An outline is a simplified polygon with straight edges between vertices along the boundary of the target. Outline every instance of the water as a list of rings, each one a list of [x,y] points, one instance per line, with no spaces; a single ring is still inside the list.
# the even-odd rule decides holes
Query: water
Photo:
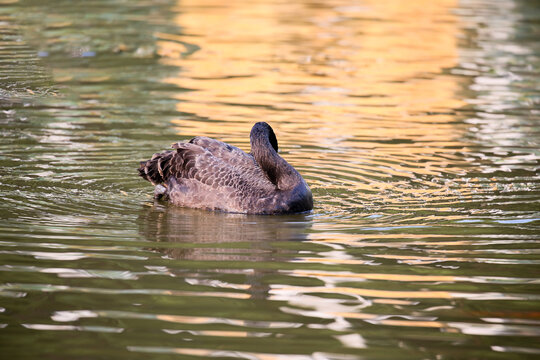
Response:
[[[0,347],[6,358],[149,359],[219,358],[270,359],[514,359],[538,356],[540,329],[539,294],[540,156],[539,65],[540,9],[535,1],[314,1],[117,0],[85,1],[1,0],[0,4]],[[305,176],[315,196],[313,213],[289,216],[247,216],[177,208],[153,202],[151,186],[136,176],[138,162],[180,140],[199,135],[212,136],[246,149],[252,123],[265,119],[275,128],[283,156]]]

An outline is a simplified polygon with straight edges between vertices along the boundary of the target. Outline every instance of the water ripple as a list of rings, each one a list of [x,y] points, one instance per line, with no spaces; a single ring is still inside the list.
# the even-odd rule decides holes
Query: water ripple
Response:
[[[364,0],[359,6],[343,0],[280,2],[220,2],[213,0],[96,0],[92,2],[7,1],[0,6],[0,278],[2,355],[12,358],[164,358],[337,359],[386,358],[397,352],[403,358],[510,358],[538,354],[536,339],[540,334],[538,299],[540,163],[538,13],[531,1],[450,0],[405,2]],[[316,209],[309,214],[263,217],[182,209],[152,200],[152,188],[137,176],[138,162],[176,142],[199,135],[212,136],[249,151],[249,130],[255,121],[269,121],[278,136],[281,154],[303,175],[313,191]]]

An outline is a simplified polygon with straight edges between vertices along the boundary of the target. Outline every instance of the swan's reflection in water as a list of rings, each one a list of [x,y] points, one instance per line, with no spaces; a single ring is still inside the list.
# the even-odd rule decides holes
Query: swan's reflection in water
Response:
[[[247,242],[255,244],[277,241],[304,240],[308,237],[306,231],[311,225],[308,214],[281,215],[277,216],[249,215],[207,211],[203,210],[184,208],[156,202],[153,206],[147,209],[143,215],[145,219],[143,233],[149,240],[161,242],[204,243],[230,243]],[[230,259],[225,256],[224,260]]]
[[[309,214],[270,216],[235,214],[177,207],[172,205],[156,202],[142,213],[140,224],[141,233],[146,239],[158,243],[157,250],[172,260],[180,260],[194,262],[187,280],[191,285],[205,285],[214,287],[218,282],[220,288],[228,287],[245,290],[251,298],[268,298],[269,287],[259,281],[262,277],[277,272],[274,267],[265,265],[289,260],[299,255],[294,246],[286,242],[308,240],[308,231],[312,223]],[[223,277],[225,275],[246,275],[245,284],[240,284],[236,281],[227,282]],[[177,276],[185,276],[185,266],[181,269],[169,271],[178,272]],[[205,264],[212,264],[210,269]]]

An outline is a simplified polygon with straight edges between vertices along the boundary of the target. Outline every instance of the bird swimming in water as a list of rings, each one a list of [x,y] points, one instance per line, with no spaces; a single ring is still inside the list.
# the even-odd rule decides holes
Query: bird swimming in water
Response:
[[[312,194],[306,182],[294,168],[278,154],[278,142],[273,129],[265,122],[258,122],[253,127],[250,134],[251,153],[248,154],[236,147],[208,137],[196,137],[187,142],[174,143],[171,150],[154,154],[151,159],[140,163],[139,175],[155,185],[155,197],[169,200],[173,204],[187,207],[250,214],[281,214],[303,212],[312,210],[313,206]]]

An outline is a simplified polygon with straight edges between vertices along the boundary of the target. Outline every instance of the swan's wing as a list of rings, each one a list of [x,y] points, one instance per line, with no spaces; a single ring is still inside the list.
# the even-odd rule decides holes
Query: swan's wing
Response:
[[[253,157],[235,146],[207,137],[199,136],[190,140],[189,143],[197,145],[207,150],[213,155],[228,164],[235,167],[245,169],[254,167],[258,167]]]
[[[208,150],[198,145],[191,143],[176,143],[172,145],[175,150],[154,154],[150,160],[141,162],[139,170],[139,175],[150,182],[154,185],[163,184],[167,186],[171,178],[179,181],[184,180],[193,180],[205,185],[216,186],[224,185],[232,179],[236,178],[238,183],[244,176],[237,170],[227,162],[215,156]]]
[[[171,174],[171,166],[177,162],[176,156],[176,152],[172,150],[154,154],[150,160],[140,162],[140,166],[138,170],[141,177],[155,185],[166,183]]]
[[[253,202],[262,201],[277,190],[275,186],[255,162],[251,156],[234,147],[230,150],[225,146],[208,141],[202,142],[217,145],[213,148],[209,147],[214,153],[206,148],[191,142],[172,144],[175,150],[154,154],[150,160],[141,163],[139,170],[141,176],[155,185],[163,184],[167,188],[166,194],[172,202],[184,206],[214,209],[220,209],[229,211],[244,212],[248,211]]]
[[[253,179],[258,182],[262,179],[267,179],[267,176],[257,163],[252,155],[247,153],[236,147],[226,143],[207,137],[200,136],[192,139],[188,142],[202,148],[209,152],[215,157],[235,170],[244,177],[249,179]],[[178,148],[182,144],[186,144],[181,142],[172,145],[173,148]]]
[[[183,206],[223,210],[237,212],[248,212],[253,202],[266,199],[276,188],[258,167],[251,165],[246,169],[238,165],[233,166],[222,158],[216,156],[207,149],[193,143],[179,143],[172,146],[176,149],[170,160],[169,177],[167,181],[168,195],[173,203]],[[229,158],[230,162],[234,162],[234,158]],[[237,162],[242,163],[243,159]]]
[[[177,179],[192,179],[216,189],[223,187],[229,187],[240,189],[247,187],[251,189],[272,189],[275,187],[268,179],[264,173],[255,162],[253,158],[239,149],[231,146],[231,151],[226,146],[225,149],[216,142],[210,142],[206,142],[217,146],[213,148],[214,152],[193,142],[173,144],[173,148],[177,150],[171,159],[169,176],[173,176]]]

